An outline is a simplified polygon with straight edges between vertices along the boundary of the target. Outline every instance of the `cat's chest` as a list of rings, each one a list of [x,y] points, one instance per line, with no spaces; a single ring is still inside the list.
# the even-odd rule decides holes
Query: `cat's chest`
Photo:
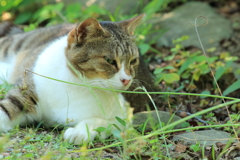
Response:
[[[61,39],[53,43],[41,53],[36,62],[35,66],[33,70],[36,74],[33,75],[33,80],[35,87],[36,93],[38,98],[38,117],[48,123],[45,125],[64,124],[75,125],[76,123],[89,118],[95,117],[99,117],[105,119],[110,119],[115,118],[116,114],[122,118],[126,117],[126,111],[124,105],[125,100],[122,95],[116,92],[108,92],[100,90],[93,90],[87,87],[83,87],[67,83],[84,84],[89,84],[85,82],[83,77],[78,77],[71,72],[68,67],[68,62],[65,56],[64,52],[66,45],[66,37],[62,37]],[[39,76],[41,75],[49,77],[59,80],[66,82],[61,82],[51,79],[44,77]],[[93,83],[103,84],[102,80],[98,80]],[[105,87],[100,85],[99,87]]]
[[[43,89],[38,89],[38,96],[40,97],[38,105],[40,109],[40,113],[42,113],[42,119],[48,123],[48,125],[61,124],[65,124],[70,123],[67,125],[74,125],[82,120],[94,117],[100,117],[104,119],[109,119],[113,118],[121,112],[124,118],[126,111],[124,107],[124,99],[122,95],[113,93],[112,95],[104,93],[101,91],[91,91],[91,89],[84,87],[75,86],[71,86],[66,84],[62,84],[62,86],[54,86]],[[37,87],[43,87],[42,85]]]

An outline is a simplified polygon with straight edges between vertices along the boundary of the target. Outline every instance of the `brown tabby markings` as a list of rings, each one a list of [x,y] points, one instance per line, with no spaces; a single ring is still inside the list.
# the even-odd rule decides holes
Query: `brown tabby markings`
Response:
[[[137,68],[139,61],[138,48],[134,42],[133,31],[136,26],[132,25],[128,26],[130,24],[134,24],[134,21],[138,21],[143,15],[141,15],[136,18],[116,23],[110,22],[102,22],[100,23],[96,20],[91,18],[84,21],[77,26],[76,29],[70,30],[76,26],[71,24],[66,25],[62,25],[45,28],[30,32],[7,37],[0,38],[0,61],[3,61],[11,57],[12,55],[17,54],[14,72],[11,75],[10,83],[15,84],[14,89],[10,90],[4,99],[0,103],[0,107],[8,116],[11,120],[15,118],[23,111],[26,113],[36,113],[35,105],[38,103],[38,98],[35,92],[35,86],[32,79],[32,74],[24,71],[27,69],[31,70],[34,66],[35,61],[39,55],[51,41],[68,33],[68,45],[65,52],[67,58],[73,67],[89,79],[96,78],[108,79],[110,78],[123,67],[121,62],[125,61],[125,73],[135,78],[135,72]],[[106,62],[106,57],[116,61],[116,67]],[[129,63],[136,58],[136,63],[130,65]],[[122,28],[128,28],[125,30]]]
[[[0,23],[0,37],[3,37],[7,35],[10,36],[8,35],[13,35],[24,32],[20,29],[20,28],[16,26],[12,23],[8,21],[4,21]]]
[[[68,36],[68,46],[66,49],[66,56],[73,66],[77,70],[88,78],[97,78],[108,79],[116,73],[122,67],[121,64],[124,61],[129,63],[131,59],[138,58],[138,51],[137,46],[133,43],[134,39],[133,35],[130,34],[129,31],[123,30],[122,25],[110,22],[100,22],[100,23],[96,20],[90,18],[79,24],[76,29],[71,31]],[[133,72],[133,77],[135,76],[134,72],[132,71],[136,69],[126,63],[125,64],[125,72],[129,75]],[[113,66],[105,61],[104,57],[108,57],[108,58],[116,61],[116,67],[111,67]],[[134,66],[138,66],[138,59],[134,65]],[[122,59],[117,58],[122,56]],[[99,61],[99,64],[94,62]]]
[[[12,55],[17,54],[16,60],[14,68],[14,71],[11,76],[10,83],[15,84],[14,89],[10,90],[4,99],[0,103],[0,109],[4,110],[7,114],[10,119],[13,119],[17,117],[17,115],[23,111],[27,113],[29,112],[34,113],[36,112],[35,107],[34,107],[37,103],[38,99],[35,92],[35,87],[32,80],[32,74],[27,72],[25,74],[25,69],[29,69],[31,70],[38,56],[48,43],[57,38],[68,33],[75,25],[70,24],[68,25],[61,25],[36,30],[38,31],[33,31],[25,33],[1,38],[0,41],[0,61],[3,61]],[[27,89],[25,87],[27,83]]]

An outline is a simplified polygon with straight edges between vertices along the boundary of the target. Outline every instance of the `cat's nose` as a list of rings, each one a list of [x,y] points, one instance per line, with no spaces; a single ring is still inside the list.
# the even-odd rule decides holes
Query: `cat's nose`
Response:
[[[121,79],[121,83],[122,82],[124,86],[127,86],[131,80],[123,79]]]

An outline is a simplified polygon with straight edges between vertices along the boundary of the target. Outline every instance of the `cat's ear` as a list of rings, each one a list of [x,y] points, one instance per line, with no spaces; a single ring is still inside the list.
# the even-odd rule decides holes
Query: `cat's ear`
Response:
[[[100,24],[96,19],[92,18],[89,18],[79,24],[78,25],[75,29],[71,30],[68,35],[68,42],[69,44],[76,43],[80,43],[88,39],[95,37],[101,36],[107,33],[106,32],[103,28],[102,28]]]
[[[141,14],[137,16],[127,20],[124,20],[117,23],[124,28],[130,35],[133,35],[136,27],[140,24],[146,15],[144,12],[143,14]]]

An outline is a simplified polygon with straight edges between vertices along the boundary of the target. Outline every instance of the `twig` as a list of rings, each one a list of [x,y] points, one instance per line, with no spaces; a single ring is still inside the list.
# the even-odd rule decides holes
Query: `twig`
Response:
[[[60,18],[66,23],[69,23],[67,19],[61,14],[63,13],[61,13],[57,10],[55,10],[55,11]]]
[[[220,88],[215,77],[211,67],[210,66],[210,61],[209,63],[208,57],[206,53],[200,38],[197,27],[200,26],[204,26],[208,24],[208,19],[206,17],[202,16],[199,16],[195,18],[195,25],[194,25],[190,23],[191,25],[195,26],[196,33],[200,44],[203,52],[206,58],[207,63],[211,73],[214,80],[214,82],[216,85],[218,89],[221,96],[223,96]],[[207,22],[203,25],[197,25],[197,19],[201,17],[204,18],[206,21]],[[231,123],[233,124],[232,117],[231,119],[230,113],[228,109],[227,105],[225,105],[229,118]],[[232,127],[233,130],[236,137],[237,139],[238,137],[238,135],[234,127]],[[226,104],[226,100],[225,102],[224,98],[222,98],[224,104]],[[238,141],[239,143],[239,140]]]
[[[203,123],[207,126],[209,126],[209,124],[205,121],[197,117],[194,117],[195,119]],[[190,113],[185,111],[178,111],[177,113],[185,112],[188,116],[192,115],[194,115]],[[209,128],[212,130],[213,130],[213,128]]]

